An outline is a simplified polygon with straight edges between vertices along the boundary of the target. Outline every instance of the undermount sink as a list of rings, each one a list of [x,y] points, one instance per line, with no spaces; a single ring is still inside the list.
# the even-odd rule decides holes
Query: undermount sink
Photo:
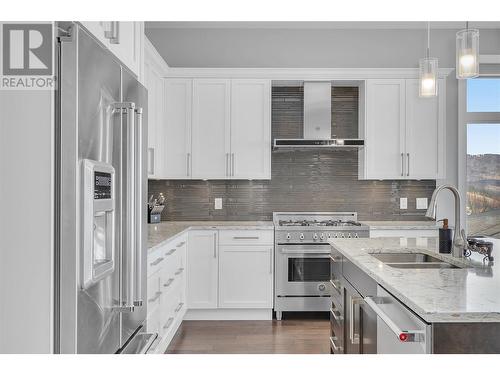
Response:
[[[430,255],[422,253],[378,253],[370,255],[385,263],[443,263],[444,261]]]
[[[371,253],[370,255],[387,265],[394,268],[407,269],[455,269],[460,267],[425,253]]]
[[[452,269],[461,268],[459,267],[449,263],[443,262],[437,262],[435,263],[392,263],[386,264],[389,266],[394,268],[409,269]]]

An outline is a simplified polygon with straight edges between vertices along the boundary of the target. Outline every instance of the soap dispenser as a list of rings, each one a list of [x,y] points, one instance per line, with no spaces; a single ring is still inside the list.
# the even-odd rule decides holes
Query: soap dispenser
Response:
[[[452,249],[452,231],[448,226],[448,219],[446,218],[438,221],[443,221],[443,225],[439,230],[439,253],[441,253],[450,254]]]

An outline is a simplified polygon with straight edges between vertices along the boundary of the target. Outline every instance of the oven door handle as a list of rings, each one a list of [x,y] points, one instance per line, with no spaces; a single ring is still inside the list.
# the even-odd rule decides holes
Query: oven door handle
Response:
[[[283,254],[298,254],[317,255],[322,255],[326,254],[328,255],[332,252],[331,251],[330,249],[318,250],[298,250],[282,249],[281,252]]]

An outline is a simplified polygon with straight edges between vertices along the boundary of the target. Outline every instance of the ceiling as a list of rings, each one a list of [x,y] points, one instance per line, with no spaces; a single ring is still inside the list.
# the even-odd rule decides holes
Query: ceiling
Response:
[[[427,22],[146,22],[146,34],[170,67],[239,68],[413,68],[418,66],[418,59],[425,55]],[[440,59],[439,63],[441,67],[451,67],[455,65],[455,32],[465,27],[465,22],[431,22],[431,54]],[[480,29],[481,39],[480,46],[482,54],[500,54],[500,22],[469,22],[469,27]]]
[[[214,21],[188,22],[189,21],[163,22],[158,21],[156,22],[146,22],[146,29],[173,29],[177,28],[186,29],[200,28],[205,29],[223,28],[238,29],[422,29],[427,27],[427,21],[388,22],[382,21],[337,21],[325,22],[294,21],[250,22],[232,22],[228,21],[224,22]],[[439,21],[430,23],[433,29],[461,29],[465,27],[465,21]],[[469,21],[469,28],[494,29],[500,29],[500,22],[491,22],[479,21],[477,22]]]

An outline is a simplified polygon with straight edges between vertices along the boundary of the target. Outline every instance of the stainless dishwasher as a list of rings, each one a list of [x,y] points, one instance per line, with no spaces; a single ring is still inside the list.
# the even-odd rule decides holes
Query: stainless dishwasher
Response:
[[[431,333],[431,325],[422,320],[414,313],[383,288],[377,285],[377,297],[372,297],[368,296],[363,298],[363,309],[366,311],[367,315],[376,316],[377,323],[376,336],[376,354],[430,354],[432,350]]]

